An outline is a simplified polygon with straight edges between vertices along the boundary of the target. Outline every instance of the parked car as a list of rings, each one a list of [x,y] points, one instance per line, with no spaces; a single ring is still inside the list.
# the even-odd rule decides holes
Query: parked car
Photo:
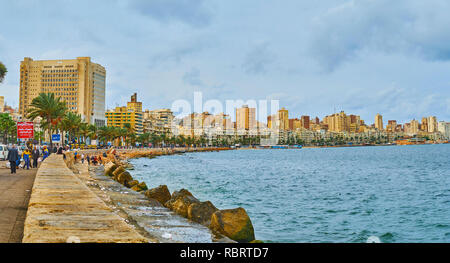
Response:
[[[0,145],[0,160],[6,160],[6,159],[8,155],[8,147],[5,145]]]

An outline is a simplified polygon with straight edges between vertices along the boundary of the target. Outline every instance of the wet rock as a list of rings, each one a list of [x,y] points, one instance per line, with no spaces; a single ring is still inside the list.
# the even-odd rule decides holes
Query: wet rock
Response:
[[[119,166],[111,162],[110,162],[105,165],[105,175],[108,176],[112,177],[113,175],[113,173],[118,167]]]
[[[189,191],[185,189],[181,189],[180,191],[175,191],[172,195],[171,199],[170,200],[166,202],[165,206],[181,216],[186,217],[188,216],[188,208],[191,204],[200,202],[199,200],[192,195]]]
[[[140,182],[142,183],[138,184],[139,188],[143,191],[148,190],[148,188],[145,182]]]
[[[238,242],[243,243],[250,242],[255,240],[254,229],[251,221],[247,213],[244,208],[238,207],[240,208],[221,210],[217,211],[212,215],[211,220],[210,229],[217,232],[222,234]]]
[[[191,193],[186,189],[182,189],[178,191],[174,191],[172,194],[171,199],[172,199],[176,200],[178,197],[187,196],[193,196],[192,193]]]
[[[127,172],[125,171],[118,175],[117,180],[121,184],[126,186],[128,182],[132,181],[133,179],[129,172]]]
[[[116,168],[112,173],[115,179],[116,178],[122,173],[125,172],[125,168],[122,166],[120,166]]]
[[[140,185],[136,185],[132,187],[131,186],[131,190],[138,192],[144,191],[138,186]]]
[[[164,204],[171,199],[171,196],[168,187],[165,185],[161,185],[156,188],[150,189],[149,190],[145,192],[145,196],[149,198],[154,199],[161,203],[162,204]]]
[[[218,211],[218,210],[210,201],[206,201],[204,202],[194,203],[189,206],[188,209],[188,218],[195,222],[202,224],[206,226],[209,226],[211,222],[211,217],[214,212]]]
[[[131,180],[133,181],[128,182],[128,186],[131,187],[135,186],[139,184],[139,181],[135,180]]]

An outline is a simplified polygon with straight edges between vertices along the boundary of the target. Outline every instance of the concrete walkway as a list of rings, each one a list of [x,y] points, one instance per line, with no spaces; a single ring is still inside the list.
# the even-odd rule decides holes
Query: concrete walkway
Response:
[[[49,243],[72,242],[106,243],[149,242],[146,238],[142,237],[133,227],[129,225],[88,188],[85,184],[80,181],[66,165],[61,155],[52,155],[41,164],[37,173],[25,221],[23,243]]]
[[[25,169],[18,169],[16,174],[11,174],[10,169],[2,168],[0,170],[0,243],[19,243],[22,241],[25,218],[32,189],[37,169],[23,170]]]

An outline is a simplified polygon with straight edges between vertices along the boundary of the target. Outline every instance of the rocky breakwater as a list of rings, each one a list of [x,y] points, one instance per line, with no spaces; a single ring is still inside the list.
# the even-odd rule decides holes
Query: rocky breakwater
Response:
[[[130,173],[126,170],[129,166],[126,160],[130,158],[143,158],[141,157],[153,158],[157,156],[175,154],[182,152],[190,152],[195,150],[182,150],[176,149],[137,151],[125,151],[119,152],[113,149],[107,150],[107,156],[114,156],[114,158],[104,158],[105,175],[110,177],[125,186],[135,191],[143,193],[148,199],[154,200],[183,217],[187,218],[192,221],[203,225],[207,227],[217,234],[225,236],[235,241],[243,243],[254,242],[260,242],[255,240],[254,229],[250,218],[245,209],[241,207],[233,209],[220,210],[209,201],[201,201],[195,197],[192,193],[185,189],[178,190],[171,193],[166,185],[161,185],[155,188],[148,189],[146,184],[133,179]],[[210,151],[227,150],[230,148],[201,148],[196,151]]]

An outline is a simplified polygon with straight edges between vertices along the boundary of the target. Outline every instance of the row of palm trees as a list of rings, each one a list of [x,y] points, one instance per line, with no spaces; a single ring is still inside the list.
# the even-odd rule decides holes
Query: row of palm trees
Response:
[[[52,134],[59,131],[62,135],[62,142],[71,142],[75,141],[86,144],[91,140],[98,140],[105,145],[112,141],[116,145],[135,145],[137,142],[146,145],[150,143],[156,146],[179,144],[177,145],[204,145],[208,142],[206,138],[196,138],[180,136],[174,136],[164,133],[159,135],[154,133],[144,133],[138,136],[132,126],[128,122],[122,127],[116,127],[106,126],[98,128],[94,125],[89,124],[83,121],[81,115],[72,112],[67,109],[65,102],[58,97],[55,97],[53,93],[42,93],[32,100],[26,116],[27,118],[34,121],[37,117],[41,119],[40,126],[43,131],[47,132],[51,147],[53,147]]]

